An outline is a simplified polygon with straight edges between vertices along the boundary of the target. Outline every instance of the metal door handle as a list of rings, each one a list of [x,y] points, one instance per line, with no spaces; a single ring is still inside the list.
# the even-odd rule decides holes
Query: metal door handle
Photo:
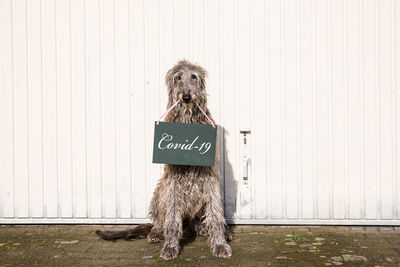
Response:
[[[248,179],[248,158],[245,156],[244,155],[242,162],[242,176],[244,181],[246,182]]]

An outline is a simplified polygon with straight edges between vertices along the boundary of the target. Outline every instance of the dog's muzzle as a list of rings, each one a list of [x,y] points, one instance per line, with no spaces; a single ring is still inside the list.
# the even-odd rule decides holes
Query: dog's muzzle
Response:
[[[191,100],[191,95],[189,94],[184,94],[182,97],[182,98],[185,103],[189,103]]]

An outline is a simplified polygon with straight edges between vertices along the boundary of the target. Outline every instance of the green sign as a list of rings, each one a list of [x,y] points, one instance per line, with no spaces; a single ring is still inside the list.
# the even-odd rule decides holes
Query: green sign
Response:
[[[160,122],[155,124],[153,152],[153,163],[158,163],[178,165],[205,166],[213,166],[215,162],[216,138],[216,128],[210,125],[198,124],[182,123]]]

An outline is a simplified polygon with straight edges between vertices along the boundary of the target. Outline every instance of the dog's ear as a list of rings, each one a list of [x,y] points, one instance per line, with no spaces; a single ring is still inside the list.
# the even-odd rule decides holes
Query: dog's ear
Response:
[[[174,77],[176,72],[176,68],[174,65],[174,67],[170,69],[167,73],[165,77],[165,81],[166,85],[168,88],[172,88],[174,81]]]
[[[196,70],[199,74],[199,78],[200,88],[203,90],[205,90],[206,86],[206,79],[208,75],[206,70],[202,67],[197,65],[196,68]]]

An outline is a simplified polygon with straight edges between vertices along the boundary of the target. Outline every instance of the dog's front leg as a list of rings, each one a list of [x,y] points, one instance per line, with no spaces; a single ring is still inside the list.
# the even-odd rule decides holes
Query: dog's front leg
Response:
[[[164,239],[163,233],[164,217],[160,204],[161,200],[161,188],[163,187],[163,183],[159,182],[157,185],[152,198],[149,211],[150,218],[153,220],[153,226],[147,238],[148,242],[151,243],[157,243]]]
[[[165,242],[163,247],[161,251],[160,257],[166,260],[174,259],[178,256],[180,248],[179,244],[179,240],[181,239],[183,231],[182,228],[182,202],[180,198],[179,189],[179,185],[172,179],[168,182],[166,193],[167,193],[166,200],[167,206],[165,221],[164,226]]]
[[[217,179],[212,178],[204,187],[205,191],[205,222],[210,236],[211,246],[213,250],[213,255],[217,257],[227,258],[232,256],[232,252],[231,248],[225,238],[225,221],[224,217],[220,191],[220,185]]]

